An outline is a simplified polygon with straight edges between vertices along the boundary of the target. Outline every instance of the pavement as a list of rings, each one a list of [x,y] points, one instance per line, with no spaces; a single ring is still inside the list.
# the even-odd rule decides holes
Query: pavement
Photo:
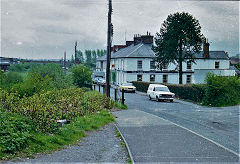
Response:
[[[235,153],[229,149],[215,142],[181,126],[152,114],[144,112],[139,110],[129,109],[129,110],[114,112],[112,113],[115,115],[118,128],[121,132],[126,141],[133,159],[132,159],[134,163],[165,162],[222,162],[228,163],[232,162],[235,163],[239,162],[239,156]]]

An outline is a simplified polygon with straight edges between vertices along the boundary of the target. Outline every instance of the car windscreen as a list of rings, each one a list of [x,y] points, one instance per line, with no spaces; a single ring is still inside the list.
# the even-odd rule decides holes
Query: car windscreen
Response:
[[[170,92],[168,88],[166,87],[157,87],[156,86],[155,91],[161,91]]]
[[[122,86],[133,86],[132,83],[124,83],[126,84],[122,84]]]

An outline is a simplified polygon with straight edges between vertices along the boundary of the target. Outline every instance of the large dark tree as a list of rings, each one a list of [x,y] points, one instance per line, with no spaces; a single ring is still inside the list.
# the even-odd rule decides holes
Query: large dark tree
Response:
[[[160,32],[156,34],[155,41],[155,46],[153,46],[153,50],[156,54],[155,60],[158,67],[162,68],[164,64],[174,63],[178,63],[179,79],[179,84],[182,84],[182,63],[187,59],[191,59],[194,63],[194,53],[201,51],[201,46],[204,38],[201,32],[201,27],[198,20],[196,20],[193,16],[188,13],[182,12],[184,13],[180,13],[170,14],[164,22],[160,28]]]

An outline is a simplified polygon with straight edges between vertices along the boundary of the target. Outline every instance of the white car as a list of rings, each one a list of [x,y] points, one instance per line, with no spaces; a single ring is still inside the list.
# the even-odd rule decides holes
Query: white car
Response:
[[[175,94],[169,91],[168,87],[164,85],[156,84],[150,84],[148,89],[147,94],[150,100],[152,99],[156,99],[156,101],[166,100],[170,100],[168,101],[173,102]]]

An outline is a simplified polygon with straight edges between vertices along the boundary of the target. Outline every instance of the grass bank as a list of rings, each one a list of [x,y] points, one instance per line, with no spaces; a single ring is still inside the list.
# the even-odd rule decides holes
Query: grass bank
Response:
[[[109,123],[114,121],[114,117],[106,110],[99,111],[94,114],[86,115],[78,118],[73,122],[60,128],[57,132],[53,134],[49,133],[36,132],[34,129],[34,123],[27,117],[16,114],[14,114],[1,110],[1,120],[7,120],[5,121],[1,121],[1,126],[0,133],[5,135],[0,135],[0,159],[5,160],[10,159],[16,157],[33,157],[34,154],[41,153],[47,153],[56,150],[62,149],[65,145],[69,145],[78,142],[81,138],[86,136],[85,131],[89,131],[98,129],[103,126]],[[13,150],[20,150],[18,151],[14,152],[8,151],[13,149],[13,147],[17,147]],[[22,122],[22,125],[18,124]]]

